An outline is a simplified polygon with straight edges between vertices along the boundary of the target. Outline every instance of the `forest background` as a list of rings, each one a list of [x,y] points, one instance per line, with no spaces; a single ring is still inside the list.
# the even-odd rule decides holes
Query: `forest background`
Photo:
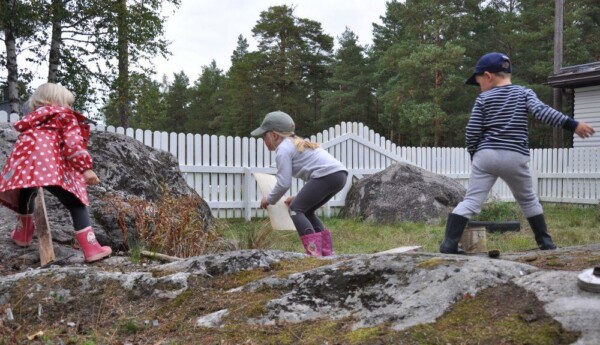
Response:
[[[360,46],[356,35],[349,29],[336,38],[324,33],[320,22],[295,16],[294,7],[285,5],[270,7],[262,11],[252,30],[258,48],[251,50],[247,39],[241,35],[231,57],[231,67],[226,71],[219,69],[215,61],[204,67],[197,80],[191,80],[183,71],[170,78],[155,75],[148,62],[158,55],[169,56],[168,43],[164,38],[164,20],[160,11],[165,4],[178,6],[181,0],[121,0],[99,1],[73,0],[1,0],[0,5],[0,34],[6,48],[0,51],[0,84],[4,84],[13,112],[23,113],[23,102],[31,92],[35,70],[20,68],[17,63],[17,54],[27,54],[30,63],[48,66],[47,81],[63,84],[78,96],[75,107],[110,125],[172,132],[248,136],[250,130],[258,126],[266,112],[283,110],[295,118],[299,135],[309,135],[344,121],[361,122],[401,146],[464,147],[464,128],[479,88],[464,85],[479,57],[486,52],[499,51],[509,55],[513,63],[513,82],[533,89],[543,101],[552,105],[552,88],[544,84],[553,71],[554,1],[542,0],[424,0],[388,1],[380,24],[373,23],[372,45]],[[564,66],[600,61],[600,3],[596,0],[569,0],[564,2]],[[533,148],[552,146],[552,128],[530,119],[530,143]],[[572,114],[573,94],[567,89],[563,95],[563,112]],[[563,146],[570,147],[571,136],[565,134]]]

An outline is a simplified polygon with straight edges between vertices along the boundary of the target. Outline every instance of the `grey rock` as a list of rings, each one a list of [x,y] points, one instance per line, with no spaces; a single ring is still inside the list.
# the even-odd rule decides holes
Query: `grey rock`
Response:
[[[456,181],[442,175],[433,173],[407,163],[396,163],[382,171],[363,178],[353,185],[347,195],[344,206],[339,213],[342,217],[355,218],[378,223],[389,223],[401,221],[424,222],[431,224],[439,223],[462,199],[466,191],[464,187]]]
[[[288,287],[292,290],[280,298],[270,301],[267,305],[267,317],[251,321],[255,323],[270,325],[279,322],[299,322],[323,318],[338,319],[352,316],[360,320],[353,325],[356,328],[373,326],[389,322],[398,331],[418,324],[434,322],[452,304],[467,294],[474,295],[482,289],[505,283],[517,277],[537,271],[535,267],[518,263],[499,260],[492,261],[484,258],[460,256],[447,256],[431,254],[391,254],[363,256],[289,276]]]
[[[220,326],[222,318],[228,315],[229,311],[225,309],[204,316],[196,319],[196,324],[195,322],[196,327],[202,327],[215,328]]]
[[[546,311],[567,329],[583,334],[576,344],[600,344],[598,322],[600,315],[600,301],[597,294],[581,291],[577,286],[577,272],[545,271],[526,264],[484,257],[415,253],[400,254],[346,255],[327,262],[325,266],[284,276],[274,275],[228,290],[229,295],[270,287],[282,293],[267,303],[262,317],[245,320],[252,324],[263,325],[320,320],[334,320],[350,317],[355,321],[353,328],[369,327],[389,323],[395,330],[404,330],[415,325],[434,322],[454,303],[468,295],[475,296],[483,289],[510,283],[514,283],[534,293],[545,306]],[[112,282],[123,290],[119,292],[113,289],[110,293],[125,294],[133,300],[171,299],[190,289],[189,278],[196,277],[208,280],[212,277],[258,268],[267,272],[281,261],[306,257],[302,254],[276,251],[246,250],[191,258],[168,264],[152,267],[150,272],[135,271],[123,272],[104,271],[102,267],[91,266],[36,269],[12,275],[0,277],[0,301],[13,304],[16,299],[31,300],[35,296],[10,296],[9,291],[30,281],[35,277],[44,277],[43,281],[53,283],[54,296],[64,296],[62,303],[100,293],[99,287]],[[195,319],[195,325],[205,327],[221,327],[228,310],[221,310]],[[69,282],[69,290],[60,287],[63,280]],[[42,291],[43,286],[31,286],[34,291]]]
[[[176,197],[193,195],[198,196],[196,192],[188,186],[179,169],[179,165],[174,156],[167,152],[151,148],[132,138],[122,135],[108,132],[92,131],[88,148],[94,160],[94,170],[101,180],[101,184],[97,186],[88,186],[92,226],[100,243],[111,246],[115,250],[126,250],[129,244],[139,241],[133,211],[127,207],[129,198],[137,198],[147,202],[150,211],[156,202],[167,196]],[[78,260],[82,260],[81,252],[70,247],[74,237],[74,231],[69,213],[52,194],[45,192],[44,196],[57,259],[73,255]],[[16,250],[8,236],[0,236],[0,256],[9,258],[16,256],[23,258],[26,263],[39,261],[37,239],[30,248]],[[0,167],[4,165],[17,139],[17,133],[10,124],[2,123],[0,127]],[[0,207],[0,218],[5,221],[0,226],[3,233],[10,233],[15,224],[14,212],[4,207]],[[200,199],[198,211],[202,218],[203,231],[213,227],[214,219],[206,202]],[[124,238],[124,230],[119,226],[119,222],[125,225],[127,238]],[[119,209],[126,209],[120,215]]]
[[[247,250],[232,252],[227,252],[195,257],[158,266],[152,269],[153,272],[171,273],[174,272],[186,272],[191,274],[209,277],[235,273],[240,271],[258,268],[268,269],[275,263],[285,259],[293,259],[307,257],[303,254],[278,251]]]
[[[577,283],[577,276],[580,272],[554,271],[540,271],[515,280],[516,284],[535,294],[538,299],[545,303],[545,311],[562,324],[564,328],[570,331],[574,331],[581,332],[581,336],[575,344],[584,345],[595,345],[600,343],[600,294],[584,291],[578,288]]]

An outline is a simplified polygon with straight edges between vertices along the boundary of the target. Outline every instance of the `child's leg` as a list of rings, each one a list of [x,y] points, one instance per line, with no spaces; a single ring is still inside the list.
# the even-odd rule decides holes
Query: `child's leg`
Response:
[[[318,209],[326,203],[344,187],[347,176],[347,172],[341,171],[323,177],[309,180],[299,192],[290,206],[290,210],[300,217],[296,218],[306,218],[310,223],[313,230],[317,232],[323,231],[325,227],[320,219],[315,213]]]
[[[304,214],[311,223],[316,232],[321,234],[322,246],[322,256],[327,256],[334,255],[333,243],[332,238],[331,231],[326,228],[320,219],[315,213],[318,209],[326,203],[338,193],[346,185],[347,173],[344,171],[340,171],[318,179],[320,183],[324,183],[330,190],[329,194],[326,190],[321,189],[322,193],[326,193],[320,202],[317,203],[306,211]]]
[[[37,188],[25,188],[20,190],[18,209],[18,213],[22,215],[32,214],[34,212],[35,198],[37,194]]]
[[[488,196],[489,192],[497,180],[497,176],[489,171],[487,168],[487,157],[483,153],[491,150],[483,150],[475,155],[472,165],[467,191],[463,200],[453,209],[452,213],[470,219],[471,217],[480,213],[482,207]]]
[[[322,235],[318,232],[322,232],[326,229],[319,218],[314,212],[334,196],[338,192],[343,188],[346,179],[347,173],[343,172],[339,172],[320,178],[309,180],[299,192],[294,199],[290,206],[290,215],[308,253],[309,251],[307,245],[315,244],[316,250],[320,257],[322,249]]]
[[[446,224],[444,239],[440,246],[440,252],[445,253],[454,254],[459,253],[458,248],[458,244],[468,220],[474,215],[480,213],[482,206],[487,198],[490,191],[497,179],[497,176],[490,172],[489,166],[495,164],[495,157],[488,155],[486,151],[494,151],[492,150],[483,150],[476,153],[473,159],[472,167],[469,181],[469,185],[464,199],[454,209],[448,216]]]
[[[513,163],[511,171],[503,172],[500,176],[507,184],[520,207],[526,218],[529,218],[543,213],[543,209],[534,191],[532,179],[528,164],[529,164],[529,157],[514,153],[510,159]]]
[[[322,231],[324,226],[318,217],[313,212],[329,200],[325,198],[330,194],[325,195],[324,193],[329,189],[327,185],[318,179],[310,179],[298,193],[290,205],[290,211],[291,217],[298,232],[301,236],[312,233]]]
[[[45,188],[59,200],[69,211],[71,215],[73,223],[74,229],[77,231],[91,226],[88,209],[76,196],[60,187],[56,186],[49,186]]]
[[[31,244],[35,230],[33,215],[35,202],[35,197],[37,194],[37,188],[26,188],[20,190],[18,208],[17,223],[14,230],[12,231],[11,236],[13,242],[19,246],[24,247],[28,246]]]
[[[534,233],[536,242],[539,248],[543,250],[557,249],[548,231],[543,212],[543,208],[538,199],[534,191],[532,179],[529,168],[529,158],[521,155],[519,156],[510,158],[517,163],[512,173],[501,176],[504,181],[506,182],[520,206],[522,211],[526,217]]]
[[[112,253],[112,249],[107,246],[100,246],[91,227],[91,223],[87,207],[73,194],[57,186],[45,187],[70,211],[75,231],[75,236],[84,254],[85,260],[87,262],[91,262],[99,260],[108,256]]]

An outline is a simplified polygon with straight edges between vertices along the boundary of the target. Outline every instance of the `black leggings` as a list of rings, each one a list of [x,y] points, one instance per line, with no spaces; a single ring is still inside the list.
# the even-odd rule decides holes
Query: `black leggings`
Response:
[[[309,179],[293,200],[290,206],[290,212],[292,220],[300,236],[323,231],[325,227],[315,212],[319,208],[327,202],[344,187],[348,175],[346,171],[339,171],[320,178]]]
[[[42,188],[47,190],[57,198],[70,212],[75,230],[80,230],[90,226],[91,224],[87,207],[73,194],[57,186],[47,186]],[[20,191],[19,203],[18,207],[19,209],[19,213],[23,215],[34,213],[35,198],[37,194],[38,188],[25,188]]]

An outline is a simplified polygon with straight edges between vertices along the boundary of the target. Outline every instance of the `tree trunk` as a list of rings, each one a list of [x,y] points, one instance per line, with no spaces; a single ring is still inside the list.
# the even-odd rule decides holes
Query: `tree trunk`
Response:
[[[130,110],[129,103],[129,72],[128,49],[129,42],[127,18],[128,18],[128,12],[126,0],[119,0],[117,14],[117,23],[118,65],[117,92],[118,95],[117,102],[117,107],[120,118],[120,125],[126,129],[129,125]]]
[[[11,113],[20,113],[21,107],[18,89],[18,75],[17,52],[16,48],[15,25],[14,21],[16,16],[9,14],[5,23],[5,27],[4,31],[5,35],[6,57],[6,64],[8,75],[7,74],[8,97],[11,109]],[[15,12],[16,0],[6,0],[7,11],[11,14]]]
[[[62,0],[53,0],[51,8],[52,24],[52,35],[49,56],[49,61],[48,82],[53,83],[58,83],[58,72],[60,64],[61,56],[62,34],[62,16],[64,8],[64,4]]]
[[[441,121],[437,116],[434,120],[434,147],[438,147],[440,144],[440,139],[442,130],[441,127]],[[437,89],[441,88],[442,82],[442,75],[440,70],[436,70],[435,73],[435,89]],[[439,106],[439,102],[436,96],[435,101],[438,106]]]

